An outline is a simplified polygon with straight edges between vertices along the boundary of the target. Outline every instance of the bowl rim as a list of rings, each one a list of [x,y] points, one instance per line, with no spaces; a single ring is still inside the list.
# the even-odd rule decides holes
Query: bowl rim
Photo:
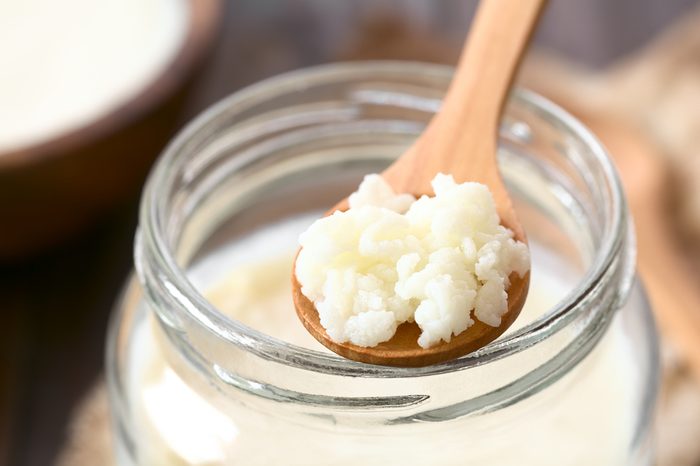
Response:
[[[137,92],[118,104],[106,113],[96,119],[44,140],[4,152],[0,150],[0,170],[25,167],[38,164],[90,145],[117,132],[142,116],[176,92],[190,74],[191,70],[201,59],[216,35],[222,20],[223,0],[200,1],[196,0],[186,0],[188,9],[187,30],[181,45],[174,56],[159,73]]]

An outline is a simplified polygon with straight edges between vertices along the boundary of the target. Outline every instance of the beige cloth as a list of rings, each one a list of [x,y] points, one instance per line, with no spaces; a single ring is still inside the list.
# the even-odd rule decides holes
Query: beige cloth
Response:
[[[55,466],[109,466],[114,464],[112,449],[111,429],[107,390],[104,381],[100,381],[94,386],[77,407],[73,416],[73,420],[69,426],[67,441],[57,461]]]
[[[700,186],[696,180],[700,179],[700,8],[695,14],[689,15],[679,24],[637,55],[603,73],[591,73],[551,59],[532,59],[524,69],[524,82],[549,95],[560,95],[576,99],[592,111],[598,111],[624,120],[650,134],[665,152],[678,180],[680,208],[679,222],[689,241],[687,245],[700,244]],[[656,423],[656,445],[659,466],[700,466],[700,387],[692,379],[681,358],[671,350],[672,345],[665,344],[663,386]],[[58,466],[81,466],[108,465],[112,463],[106,390],[101,381],[86,397],[84,401],[76,410],[65,449],[58,461]]]
[[[700,106],[700,7],[693,11],[649,46],[608,70],[596,73],[581,69],[551,57],[539,56],[525,64],[523,80],[527,87],[531,87],[562,102],[573,102],[582,113],[611,117],[637,129],[661,148],[673,176],[669,188],[677,209],[674,213],[683,248],[688,252],[689,264],[696,272],[693,278],[700,288],[700,182]],[[658,464],[664,466],[700,466],[700,384],[694,381],[682,359],[673,349],[673,342],[666,341],[663,345],[663,380],[656,425],[656,445],[658,453]]]

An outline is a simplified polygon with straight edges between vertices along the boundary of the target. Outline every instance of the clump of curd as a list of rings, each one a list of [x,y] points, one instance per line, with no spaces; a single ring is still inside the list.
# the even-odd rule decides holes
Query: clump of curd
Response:
[[[366,176],[357,192],[350,196],[348,211],[338,211],[313,223],[300,237],[301,248],[296,263],[295,272],[304,295],[314,302],[323,326],[333,341],[371,347],[391,339],[400,324],[414,321],[422,330],[417,344],[426,348],[456,336],[474,324],[474,318],[494,327],[500,326],[502,316],[508,311],[507,294],[512,272],[522,277],[529,271],[530,257],[525,243],[514,240],[512,231],[501,225],[493,197],[486,185],[470,182],[457,184],[451,175],[439,174],[431,181],[435,196],[423,196],[416,200],[411,194],[396,194],[380,175]]]

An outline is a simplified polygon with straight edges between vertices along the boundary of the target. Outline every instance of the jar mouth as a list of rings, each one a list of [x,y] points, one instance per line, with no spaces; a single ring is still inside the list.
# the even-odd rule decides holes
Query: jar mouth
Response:
[[[324,65],[283,74],[257,83],[233,94],[211,107],[189,124],[164,151],[147,181],[140,209],[140,226],[135,249],[137,272],[146,292],[146,299],[163,303],[194,320],[212,334],[261,358],[312,371],[355,377],[396,378],[436,375],[462,370],[489,363],[528,348],[557,332],[577,317],[612,274],[622,276],[613,301],[615,307],[625,300],[633,283],[634,271],[634,255],[624,250],[632,241],[632,231],[628,227],[627,210],[620,181],[613,164],[602,144],[582,123],[551,101],[530,91],[516,89],[511,98],[525,105],[528,109],[556,122],[557,126],[575,135],[586,147],[601,171],[607,187],[609,213],[603,236],[589,267],[578,284],[547,313],[515,332],[499,339],[473,353],[451,361],[419,368],[403,368],[369,365],[287,343],[223,315],[200,293],[187,277],[185,270],[178,265],[175,252],[167,236],[172,224],[162,193],[176,185],[178,165],[186,158],[194,136],[206,136],[208,124],[234,106],[269,98],[270,92],[283,93],[328,82],[340,75],[356,74],[370,77],[375,73],[414,73],[429,74],[448,80],[452,73],[452,67],[421,63],[380,61]],[[143,266],[145,255],[153,265],[147,268]]]

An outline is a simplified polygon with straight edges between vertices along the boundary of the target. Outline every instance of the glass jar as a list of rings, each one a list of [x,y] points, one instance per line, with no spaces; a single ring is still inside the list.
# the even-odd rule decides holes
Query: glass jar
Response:
[[[323,210],[355,189],[364,173],[379,172],[411,144],[437,109],[452,72],[446,67],[412,63],[372,62],[323,66],[272,78],[230,96],[194,120],[168,147],[150,176],[143,196],[135,252],[137,278],[129,281],[110,326],[106,364],[119,465],[191,464],[302,465],[388,464],[593,465],[652,464],[650,428],[658,384],[657,338],[646,298],[634,277],[634,239],[618,177],[602,145],[579,122],[544,98],[525,91],[515,91],[504,117],[499,144],[499,164],[531,243],[532,281],[528,307],[507,334],[473,354],[445,363],[417,369],[379,367],[346,360],[289,336],[299,329],[287,289],[291,269],[274,266],[276,258],[294,253],[298,233]],[[230,269],[238,270],[236,285],[225,285]],[[285,312],[269,303],[277,292]],[[237,295],[253,287],[257,294]]]

